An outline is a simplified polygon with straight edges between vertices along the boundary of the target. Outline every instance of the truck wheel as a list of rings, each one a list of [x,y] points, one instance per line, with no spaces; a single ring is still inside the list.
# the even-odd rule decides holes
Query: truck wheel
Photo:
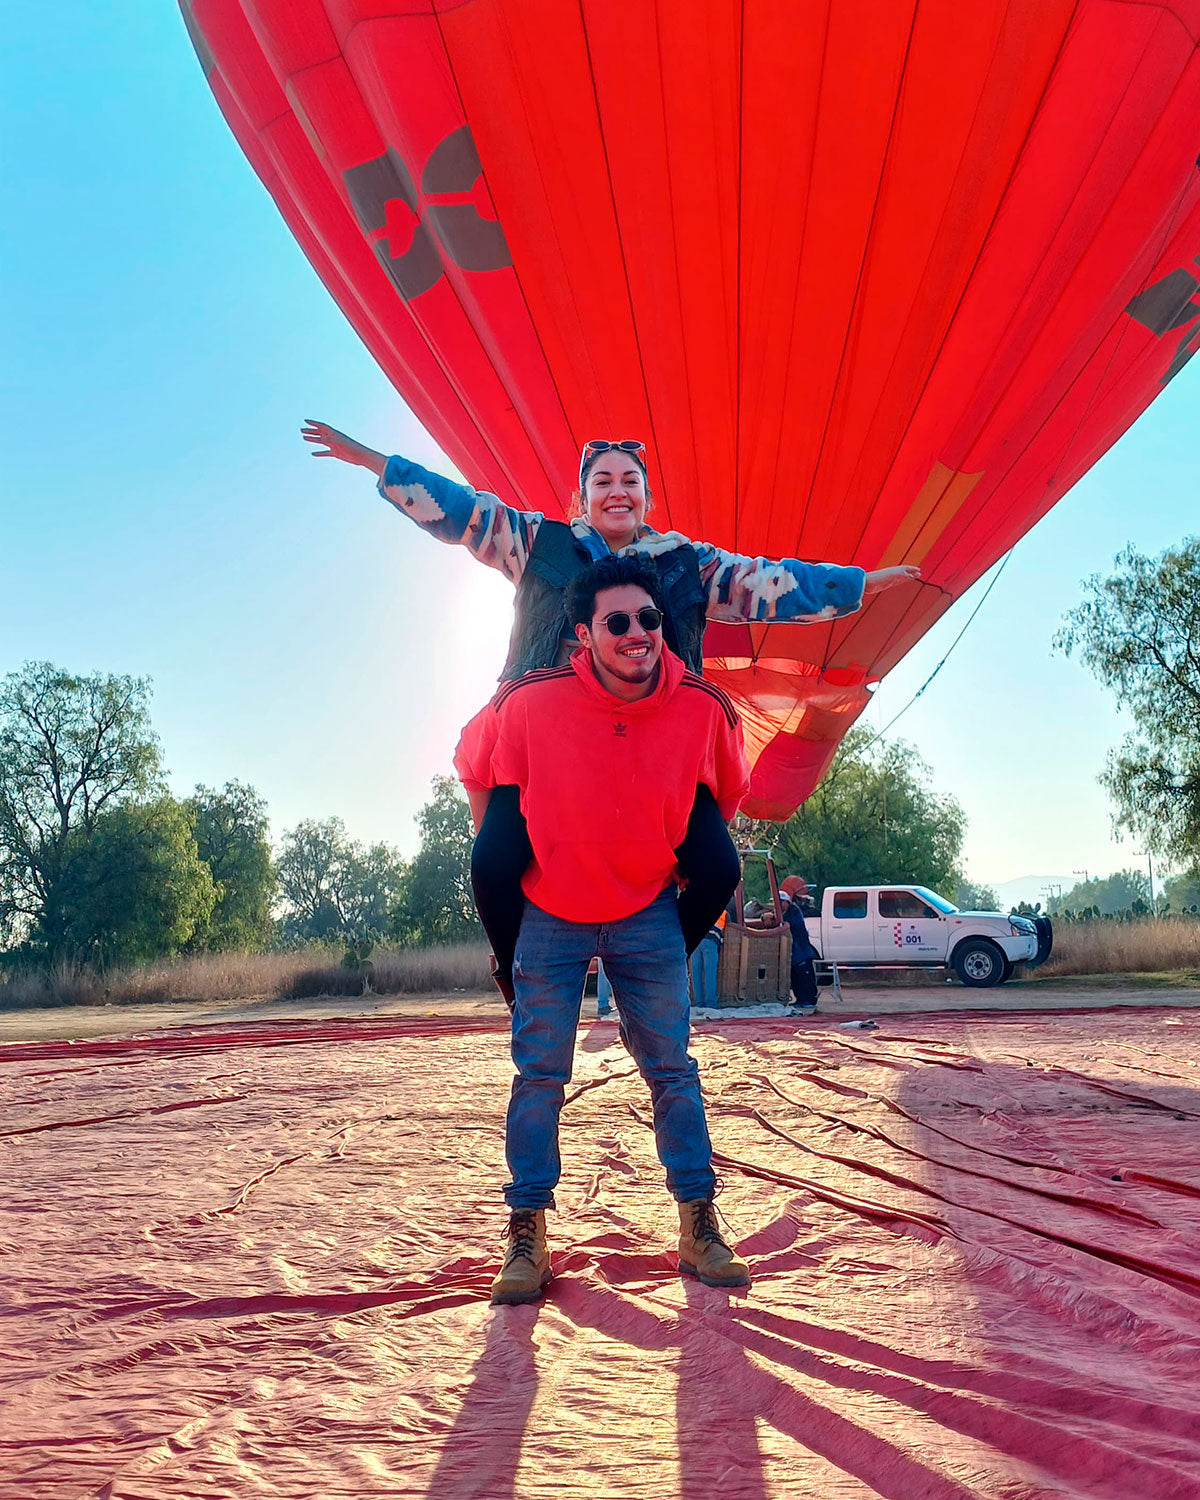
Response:
[[[1006,960],[1000,949],[990,941],[980,938],[966,940],[955,948],[952,958],[953,967],[962,985],[970,987],[992,987],[1002,982]]]

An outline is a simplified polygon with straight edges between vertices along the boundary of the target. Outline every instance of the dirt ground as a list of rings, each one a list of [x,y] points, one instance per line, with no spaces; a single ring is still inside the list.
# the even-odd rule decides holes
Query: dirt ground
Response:
[[[494,1017],[499,1023],[505,1014],[499,996],[457,993],[449,995],[398,995],[282,1000],[272,997],[217,1002],[185,1001],[138,1006],[63,1007],[0,1013],[0,1043],[117,1035],[247,1021],[321,1019],[333,1016]],[[874,1015],[996,1011],[1036,1013],[1075,1009],[1163,1006],[1200,1007],[1200,987],[1192,975],[1103,975],[1020,981],[990,990],[969,990],[955,983],[884,985],[848,984],[840,1003],[823,989],[819,1014],[833,1020],[852,1020]],[[721,1017],[783,1015],[784,1007],[723,1007]],[[584,1018],[594,1016],[595,1002],[590,996],[584,1003]]]

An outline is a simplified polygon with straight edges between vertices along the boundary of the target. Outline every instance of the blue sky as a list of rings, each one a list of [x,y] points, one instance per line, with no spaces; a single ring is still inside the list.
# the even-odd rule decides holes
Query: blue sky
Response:
[[[254,783],[269,800],[276,834],[302,817],[341,815],[356,836],[415,846],[413,819],[434,773],[447,770],[459,727],[493,690],[511,618],[511,589],[498,577],[422,537],[375,496],[369,475],[310,459],[296,433],[303,418],[317,416],[387,449],[446,466],[317,281],[229,134],[208,92],[175,7],[167,3],[105,10],[71,0],[56,8],[54,27],[34,9],[8,17],[0,93],[5,189],[0,235],[3,317],[0,399],[7,415],[0,474],[0,673],[36,656],[76,669],[137,673],[154,679],[154,717],[176,791],[237,777]],[[939,789],[955,793],[970,817],[966,859],[972,877],[995,884],[1031,874],[1069,879],[1135,862],[1133,846],[1113,843],[1097,771],[1126,726],[1081,666],[1050,655],[1050,639],[1088,573],[1105,569],[1126,541],[1154,552],[1200,529],[1200,360],[1194,361],[1133,430],[1022,544],[948,665],[894,730],[919,746]],[[924,682],[972,608],[979,589],[959,602],[880,689],[867,722],[884,724]]]

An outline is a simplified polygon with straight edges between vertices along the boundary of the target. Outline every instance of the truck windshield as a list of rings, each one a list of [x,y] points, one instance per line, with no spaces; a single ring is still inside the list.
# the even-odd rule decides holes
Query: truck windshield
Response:
[[[943,914],[951,914],[959,912],[960,908],[936,893],[924,887],[913,887],[916,892]]]

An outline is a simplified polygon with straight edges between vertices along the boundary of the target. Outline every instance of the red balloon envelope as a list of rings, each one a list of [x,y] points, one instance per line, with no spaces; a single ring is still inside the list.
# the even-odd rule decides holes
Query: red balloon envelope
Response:
[[[573,488],[579,443],[595,435],[647,439],[663,525],[743,551],[876,566],[917,562],[926,581],[890,590],[844,621],[820,626],[709,626],[706,669],[739,703],[756,763],[749,812],[783,818],[811,792],[876,682],[956,599],[1087,471],[1200,346],[1200,0],[578,0],[184,0],[185,19],[221,110],[317,272],[413,411],[472,482],[522,506],[560,515]]]

